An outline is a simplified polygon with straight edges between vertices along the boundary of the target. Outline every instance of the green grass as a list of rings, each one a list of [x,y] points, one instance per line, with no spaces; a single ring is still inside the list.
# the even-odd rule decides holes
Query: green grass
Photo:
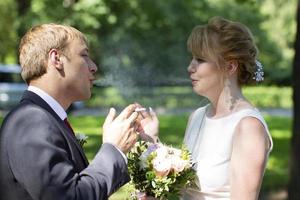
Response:
[[[274,141],[274,146],[269,158],[262,187],[263,192],[275,191],[277,190],[286,188],[288,181],[288,170],[291,130],[291,118],[282,117],[264,116],[267,122]],[[85,150],[87,157],[91,160],[97,151],[101,143],[101,126],[104,120],[104,117],[92,117],[71,117],[71,122],[76,132],[81,132],[89,135],[88,143],[85,146]],[[179,116],[160,116],[160,137],[162,142],[179,147],[182,141],[188,116],[186,115]],[[126,185],[110,198],[110,200],[115,200],[124,199],[124,196],[128,195]]]

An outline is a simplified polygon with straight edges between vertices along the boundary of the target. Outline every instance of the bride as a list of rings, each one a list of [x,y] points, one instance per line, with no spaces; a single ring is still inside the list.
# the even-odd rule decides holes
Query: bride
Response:
[[[192,153],[192,157],[198,163],[195,167],[197,172],[196,188],[187,188],[183,190],[181,199],[186,200],[209,200],[213,199],[232,200],[254,200],[258,198],[268,156],[272,148],[272,140],[267,125],[259,111],[244,97],[241,91],[241,86],[253,82],[263,80],[262,66],[257,59],[258,50],[254,43],[252,35],[248,28],[243,24],[227,20],[220,17],[213,17],[206,25],[194,27],[188,39],[187,45],[193,57],[187,70],[189,74],[194,92],[207,98],[210,104],[199,108],[191,114],[186,130],[184,142]],[[150,128],[145,126],[146,133],[156,140],[158,133],[158,121],[154,120]]]

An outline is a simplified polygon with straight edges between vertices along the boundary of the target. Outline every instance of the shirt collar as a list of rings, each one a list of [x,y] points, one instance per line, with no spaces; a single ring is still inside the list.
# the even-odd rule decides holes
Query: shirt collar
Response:
[[[66,112],[60,104],[52,97],[44,91],[37,87],[33,86],[29,86],[27,90],[32,92],[36,94],[42,98],[54,111],[63,121],[66,117],[67,119],[67,114]]]

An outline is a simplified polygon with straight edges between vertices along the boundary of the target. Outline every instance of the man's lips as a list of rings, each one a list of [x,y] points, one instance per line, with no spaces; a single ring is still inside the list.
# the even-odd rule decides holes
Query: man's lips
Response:
[[[90,79],[90,86],[93,87],[95,79]]]

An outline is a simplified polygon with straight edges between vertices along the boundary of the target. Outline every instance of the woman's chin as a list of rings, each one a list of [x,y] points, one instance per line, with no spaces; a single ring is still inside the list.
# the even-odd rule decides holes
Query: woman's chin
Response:
[[[193,86],[193,91],[197,94],[203,96],[203,91],[195,86]]]

